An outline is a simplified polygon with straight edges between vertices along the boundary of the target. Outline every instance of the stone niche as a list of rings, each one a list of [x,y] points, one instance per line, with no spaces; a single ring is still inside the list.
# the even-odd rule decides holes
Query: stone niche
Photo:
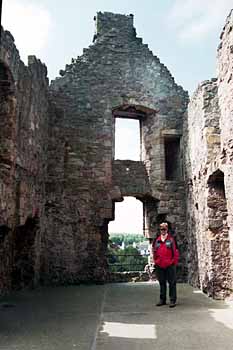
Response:
[[[225,193],[224,177],[224,173],[218,170],[209,177],[207,184],[208,184],[208,195],[207,199],[208,215],[208,234],[210,238],[210,251],[209,251],[211,262],[211,270],[207,279],[207,284],[204,280],[205,285],[203,285],[204,290],[208,290],[208,284],[210,284],[212,288],[212,296],[217,297],[224,297],[229,294],[230,286],[230,260],[229,237],[229,232],[227,222],[227,218],[228,214],[227,209],[227,205]]]

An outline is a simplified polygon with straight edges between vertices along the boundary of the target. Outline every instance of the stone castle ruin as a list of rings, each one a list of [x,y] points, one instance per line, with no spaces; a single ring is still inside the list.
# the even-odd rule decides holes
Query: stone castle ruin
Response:
[[[95,18],[97,30],[92,45],[83,50],[83,55],[72,60],[49,86],[46,66],[34,56],[29,56],[27,67],[21,60],[12,36],[9,32],[2,29],[0,60],[0,287],[1,294],[14,289],[47,284],[72,284],[89,281],[103,282],[108,280],[108,267],[106,257],[108,241],[108,223],[113,220],[115,203],[123,200],[123,196],[131,196],[143,202],[144,234],[147,238],[154,237],[160,222],[166,220],[175,225],[181,256],[178,272],[180,281],[187,281],[200,288],[214,298],[224,298],[232,292],[233,286],[233,46],[233,12],[229,15],[222,33],[218,53],[218,78],[201,83],[190,101],[187,92],[177,85],[169,71],[149,49],[136,34],[133,24],[133,16],[99,12]],[[116,118],[136,119],[140,122],[141,148],[140,161],[114,159],[115,131]]]

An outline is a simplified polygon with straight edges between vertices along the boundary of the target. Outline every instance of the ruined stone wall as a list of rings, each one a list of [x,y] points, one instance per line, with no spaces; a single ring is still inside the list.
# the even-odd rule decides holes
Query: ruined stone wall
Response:
[[[2,150],[2,157],[9,160],[17,170],[15,174],[15,179],[17,183],[16,190],[23,194],[19,196],[22,203],[17,203],[18,207],[19,224],[23,224],[28,215],[37,207],[37,199],[33,192],[35,192],[35,187],[31,181],[35,181],[39,188],[39,193],[41,188],[40,182],[45,182],[45,179],[48,125],[47,114],[48,107],[47,86],[48,88],[47,69],[35,56],[29,56],[28,61],[28,66],[24,65],[14,44],[14,39],[8,31],[2,31],[2,39],[0,55],[1,64],[9,75],[10,89],[11,102],[6,101],[6,97],[3,99],[4,107],[2,112],[3,116],[1,120],[2,125],[1,136],[2,143],[7,143]],[[10,114],[15,116],[10,118],[5,117]],[[14,204],[8,207],[14,208]],[[9,220],[9,212],[6,216]],[[11,221],[11,225],[16,222]]]
[[[15,175],[16,163],[16,108],[15,85],[12,73],[8,65],[9,61],[5,60],[8,58],[7,51],[1,49],[0,52],[0,108],[0,188],[0,256],[1,260],[0,269],[0,292],[10,290],[11,286],[11,276],[13,260],[12,243],[12,231],[14,224],[14,217],[16,204],[15,201]],[[12,43],[12,36],[8,33],[6,38],[2,30],[2,38],[6,43],[8,37],[11,45]],[[15,54],[16,58],[18,54],[16,50]]]
[[[171,216],[177,224],[177,230],[180,237],[184,237],[185,217],[185,204],[182,178],[172,181],[166,181],[164,171],[164,152],[163,133],[171,135],[175,132],[181,136],[182,130],[182,119],[187,103],[187,95],[182,88],[176,85],[173,78],[167,69],[149,49],[147,45],[142,43],[142,39],[136,37],[135,29],[132,24],[132,16],[117,15],[109,13],[97,13],[97,31],[94,44],[84,50],[83,55],[75,59],[61,72],[62,76],[51,83],[51,92],[53,129],[49,138],[49,184],[48,197],[50,197],[46,246],[45,263],[45,278],[57,280],[97,279],[104,278],[105,264],[104,254],[108,237],[107,224],[113,217],[112,203],[122,197],[113,198],[112,166],[114,143],[114,122],[113,109],[123,106],[133,106],[139,110],[150,109],[157,112],[147,117],[141,127],[144,147],[142,159],[145,162],[152,191],[151,197],[160,204],[153,209],[154,223],[149,221],[149,231],[158,221],[157,215]]]
[[[208,188],[207,183],[209,175],[209,169],[219,153],[220,145],[219,112],[217,89],[217,84],[215,80],[202,83],[194,94],[190,102],[187,118],[187,129],[185,132],[187,136],[185,139],[187,154],[187,172],[186,176],[187,180],[188,201],[187,210],[188,232],[190,252],[189,261],[189,277],[192,283],[196,285],[200,285],[202,289],[210,291],[213,275],[213,267],[211,243],[212,239],[209,229],[209,216],[207,204],[208,192]]]
[[[3,241],[0,249],[1,257],[6,263],[1,263],[1,274],[8,283],[1,286],[3,290],[11,287],[13,270],[17,269],[19,271],[13,284],[22,286],[24,285],[22,269],[18,266],[32,265],[33,272],[26,281],[31,279],[32,283],[39,279],[40,234],[38,230],[26,225],[26,220],[30,217],[41,217],[41,229],[43,225],[43,216],[45,196],[44,188],[45,184],[47,148],[47,118],[48,100],[47,93],[48,81],[46,77],[47,71],[45,66],[33,56],[29,57],[27,68],[20,59],[19,54],[14,43],[14,39],[10,33],[2,30],[2,36],[0,56],[1,76],[1,99],[0,112],[1,116],[0,151],[0,224],[8,228],[8,235],[7,242]],[[21,240],[21,248],[14,243]],[[7,84],[11,92],[6,93]],[[34,231],[34,237],[29,237]]]
[[[202,83],[194,94],[189,105],[187,118],[184,124],[184,129],[186,153],[187,210],[188,235],[189,243],[189,280],[204,291],[215,298],[224,298],[232,291],[232,205],[233,201],[232,188],[232,104],[233,90],[231,76],[233,72],[231,47],[233,43],[232,28],[232,14],[229,15],[221,37],[221,41],[218,51],[218,79],[213,79]]]
[[[16,152],[16,121],[17,117],[16,108],[16,97],[15,78],[12,73],[11,67],[9,65],[12,59],[16,61],[19,58],[17,50],[13,50],[13,38],[8,31],[5,36],[2,30],[2,41],[5,46],[1,47],[0,56],[0,87],[1,89],[0,94],[1,102],[0,109],[1,117],[0,124],[1,128],[0,139],[0,155],[1,177],[1,202],[0,213],[1,223],[6,225],[10,224],[12,225],[14,221],[15,201],[13,188],[15,176]],[[11,54],[7,55],[8,49]]]
[[[10,118],[5,115],[5,120],[12,121],[10,138],[11,148],[9,155],[11,159],[9,184],[2,178],[3,188],[9,199],[9,210],[1,220],[10,230],[8,246],[11,247],[11,264],[7,263],[3,266],[13,266],[12,271],[7,267],[3,268],[3,275],[13,276],[13,284],[20,287],[39,280],[43,283],[75,283],[88,280],[102,281],[106,279],[107,268],[105,255],[108,241],[108,222],[114,219],[114,202],[122,200],[125,179],[119,177],[116,182],[113,176],[115,118],[113,111],[123,106],[127,116],[127,108],[134,108],[136,112],[145,116],[141,122],[141,160],[143,167],[144,176],[137,178],[131,174],[132,188],[141,188],[140,198],[143,202],[146,224],[144,230],[147,237],[155,236],[159,221],[166,220],[175,223],[181,252],[181,264],[183,268],[181,274],[185,279],[185,254],[187,242],[185,236],[185,202],[182,169],[182,125],[188,97],[181,87],[177,86],[168,70],[137,36],[133,24],[133,15],[127,16],[99,12],[96,21],[97,31],[94,44],[84,51],[82,56],[74,59],[51,85],[49,98],[47,92],[46,67],[33,56],[29,57],[28,68],[21,62],[10,32],[3,32],[3,46],[1,60],[7,68],[14,87],[10,102],[5,100]],[[169,154],[167,146],[172,139],[177,139],[177,170],[174,178],[168,178],[166,166],[169,162],[166,158]],[[6,197],[1,196],[1,208],[5,208]],[[6,143],[3,130],[2,144]],[[141,173],[137,165],[135,174]],[[118,167],[126,166],[123,161]]]
[[[221,113],[220,116],[221,140],[221,148],[220,161],[224,170],[225,189],[227,204],[227,213],[228,211],[227,223],[229,230],[230,247],[231,267],[231,289],[233,289],[233,175],[232,177],[233,171],[233,9],[227,19],[221,35],[221,41],[218,50],[217,66],[218,74],[218,85],[219,105]]]
[[[47,68],[34,56],[30,56],[26,67],[21,60],[12,36],[8,31],[2,31],[2,43],[0,54],[0,293],[11,289],[34,285],[40,281],[44,283],[77,283],[81,281],[107,281],[107,264],[105,256],[108,240],[108,222],[114,219],[114,202],[122,200],[124,195],[132,195],[142,200],[144,208],[144,234],[148,237],[154,237],[157,233],[158,223],[166,220],[175,225],[181,258],[178,269],[179,279],[185,281],[187,274],[191,283],[215,298],[223,298],[233,290],[233,116],[233,13],[229,15],[222,33],[218,53],[218,78],[202,82],[192,98],[186,115],[188,97],[181,87],[177,86],[168,70],[136,35],[132,15],[126,16],[99,12],[96,19],[96,32],[93,45],[83,51],[83,55],[74,59],[60,72],[61,77],[52,82],[48,96]],[[132,117],[140,120],[141,142],[141,158],[139,162],[114,160],[115,136],[115,117]],[[185,165],[185,183],[183,177],[183,157]]]
[[[15,127],[16,113],[15,107],[16,103],[14,95],[13,82],[9,76],[5,66],[1,65],[0,68],[1,71],[0,76],[0,130],[4,130],[5,132],[0,134],[0,255],[1,259],[0,270],[0,291],[4,289],[10,289],[11,285],[11,279],[9,275],[12,267],[12,251],[11,247],[12,237],[12,231],[10,228],[14,218],[15,205],[14,184],[15,177],[16,145],[16,131]]]

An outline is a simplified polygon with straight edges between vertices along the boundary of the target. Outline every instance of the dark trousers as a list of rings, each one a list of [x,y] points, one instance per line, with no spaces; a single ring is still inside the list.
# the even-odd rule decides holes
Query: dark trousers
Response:
[[[172,265],[168,267],[164,269],[165,268],[156,267],[157,276],[160,286],[160,300],[165,303],[166,301],[167,281],[169,285],[169,294],[170,302],[175,303],[176,301],[177,296],[176,289],[176,266]]]

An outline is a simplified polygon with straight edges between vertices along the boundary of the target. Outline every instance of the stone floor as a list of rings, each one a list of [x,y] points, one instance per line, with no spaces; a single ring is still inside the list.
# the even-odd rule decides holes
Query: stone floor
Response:
[[[179,298],[177,307],[171,310],[168,306],[156,307],[155,302],[158,298],[159,289],[157,283],[133,283],[111,284],[99,286],[86,286],[47,288],[33,291],[25,291],[0,299],[0,350],[122,350],[157,350],[190,350],[199,349],[210,350],[233,350],[233,306],[231,302],[213,301],[198,291],[185,284],[178,284],[178,294]]]

